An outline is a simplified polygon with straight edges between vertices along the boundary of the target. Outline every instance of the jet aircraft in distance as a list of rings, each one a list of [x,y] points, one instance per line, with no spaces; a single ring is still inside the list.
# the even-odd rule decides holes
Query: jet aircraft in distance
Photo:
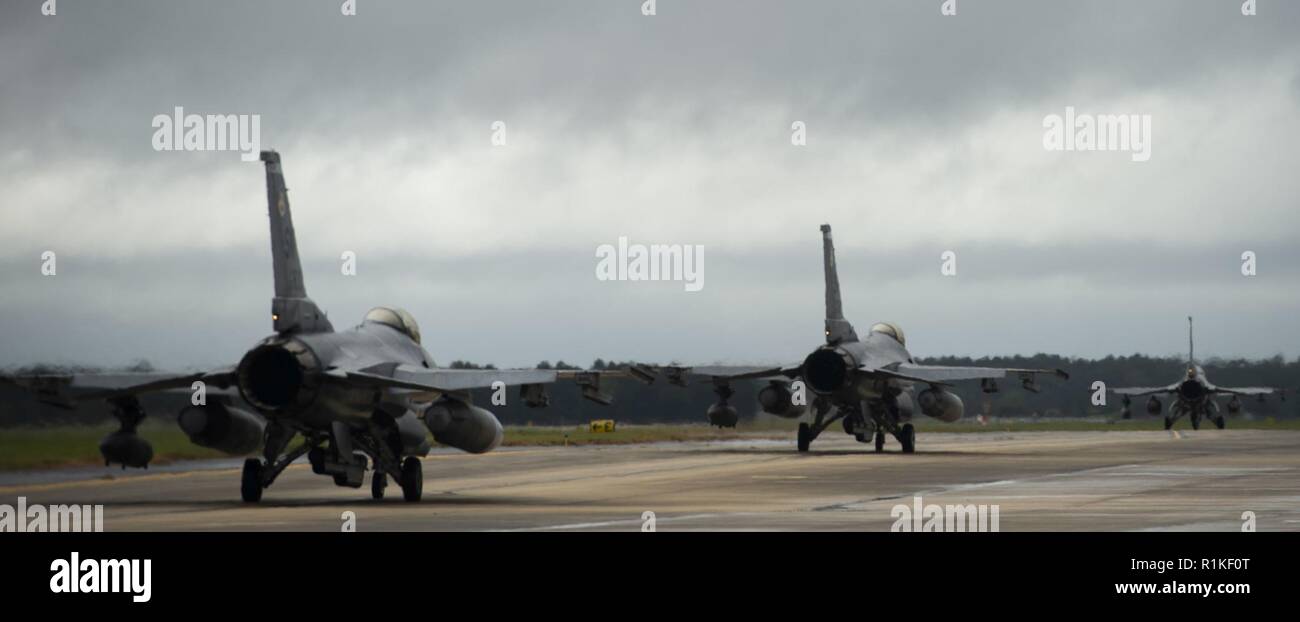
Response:
[[[1165,395],[1172,399],[1168,412],[1164,417],[1164,429],[1171,429],[1175,422],[1184,415],[1188,416],[1193,429],[1198,429],[1203,418],[1211,420],[1218,429],[1225,429],[1226,421],[1214,397],[1218,395],[1231,395],[1227,405],[1228,413],[1235,415],[1243,408],[1238,396],[1257,396],[1261,400],[1268,394],[1277,393],[1284,400],[1284,395],[1280,389],[1268,387],[1220,387],[1209,382],[1204,370],[1196,361],[1194,354],[1193,319],[1189,315],[1189,351],[1185,375],[1175,383],[1162,387],[1125,387],[1111,390],[1122,397],[1121,417],[1126,419],[1131,417],[1131,397],[1147,395],[1146,409],[1149,415],[1159,415],[1163,406],[1158,396]]]
[[[825,286],[825,344],[817,347],[800,363],[777,366],[673,366],[662,368],[671,383],[683,385],[688,376],[700,376],[712,382],[720,401],[708,409],[710,423],[723,427],[736,426],[738,413],[727,401],[734,393],[730,382],[745,379],[763,379],[769,383],[758,392],[758,401],[765,412],[787,418],[801,418],[810,410],[806,400],[802,405],[794,399],[800,388],[793,384],[797,381],[816,395],[812,401],[813,421],[798,424],[797,451],[808,452],[811,442],[835,421],[841,421],[844,431],[863,443],[874,441],[876,452],[883,451],[887,433],[897,439],[904,453],[915,452],[915,431],[911,420],[915,411],[946,422],[955,422],[964,415],[963,401],[948,389],[956,381],[979,380],[986,394],[998,391],[997,380],[1015,374],[1025,389],[1037,392],[1036,375],[1049,374],[1069,378],[1063,370],[941,366],[917,364],[906,348],[905,334],[898,325],[886,322],[873,324],[864,338],[859,337],[851,323],[844,318],[830,225],[821,225]]]

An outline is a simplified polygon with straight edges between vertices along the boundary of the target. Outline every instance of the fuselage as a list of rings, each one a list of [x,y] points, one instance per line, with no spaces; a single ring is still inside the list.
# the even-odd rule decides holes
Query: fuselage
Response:
[[[803,367],[804,380],[815,393],[829,397],[834,401],[854,404],[862,400],[878,399],[908,390],[911,386],[910,382],[888,379],[871,378],[855,372],[860,367],[871,369],[891,369],[899,364],[911,361],[911,355],[901,343],[887,334],[871,331],[864,339],[831,344],[817,348],[805,360]]]
[[[1198,405],[1208,400],[1213,393],[1213,388],[1206,378],[1204,370],[1198,365],[1190,364],[1183,380],[1179,384],[1176,392],[1177,400],[1187,405]]]
[[[433,360],[425,349],[399,330],[384,324],[367,321],[351,329],[335,332],[269,336],[254,347],[243,357],[237,369],[238,386],[244,399],[266,417],[310,428],[328,428],[335,420],[356,425],[363,424],[387,404],[381,389],[336,381],[343,373],[401,365],[433,367]],[[406,414],[402,412],[389,412],[396,419]]]

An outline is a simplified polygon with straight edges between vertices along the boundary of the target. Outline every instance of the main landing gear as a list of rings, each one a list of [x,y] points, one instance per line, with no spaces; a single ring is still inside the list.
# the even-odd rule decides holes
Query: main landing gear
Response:
[[[398,482],[403,494],[404,501],[412,502],[420,501],[422,495],[423,480],[422,473],[422,464],[419,458],[412,456],[406,458],[402,464],[401,477]],[[376,500],[383,500],[388,483],[388,477],[386,473],[380,470],[375,470],[372,475],[371,488],[372,498]]]
[[[358,488],[363,485],[364,475],[369,463],[373,463],[371,494],[373,499],[383,499],[390,475],[399,484],[404,501],[415,502],[421,500],[423,488],[422,464],[417,456],[401,457],[402,450],[400,437],[382,428],[350,430],[338,423],[330,433],[319,431],[304,434],[303,442],[289,452],[285,450],[296,431],[277,422],[267,424],[264,442],[263,458],[249,458],[245,461],[241,478],[241,498],[248,503],[257,503],[262,499],[263,493],[288,465],[303,455],[307,455],[314,473],[332,476],[337,485]]]
[[[281,456],[296,431],[277,422],[270,422],[266,427],[264,441],[263,460],[256,458],[249,458],[245,461],[241,478],[241,497],[244,502],[256,503],[261,500],[264,489],[270,486],[278,476],[291,463],[324,441],[323,435],[314,434],[308,437],[297,447]]]
[[[902,447],[902,453],[909,454],[915,452],[915,431],[911,422],[903,425],[895,435]]]
[[[410,455],[403,461],[401,469],[402,477],[400,481],[404,499],[408,502],[416,502],[421,499],[423,482],[422,473],[422,464],[419,458]]]
[[[802,453],[809,451],[810,445],[827,427],[836,421],[843,419],[846,432],[854,435],[862,443],[874,441],[875,452],[883,452],[887,433],[892,434],[899,442],[903,453],[915,453],[915,429],[911,423],[899,423],[900,415],[896,402],[882,400],[865,403],[857,408],[845,405],[838,406],[834,415],[827,416],[831,408],[829,402],[819,399],[814,402],[815,416],[813,423],[801,422],[798,429],[797,440],[797,450]],[[871,422],[863,422],[863,407],[870,412]]]
[[[262,462],[256,458],[247,458],[244,464],[241,481],[241,496],[244,502],[253,503],[260,502],[264,488],[262,482]]]
[[[805,422],[800,423],[797,435],[797,450],[802,453],[809,451],[811,442],[830,425],[847,415],[846,409],[837,409],[836,413],[827,418],[827,414],[831,411],[831,404],[819,398],[814,401],[813,405],[815,413],[815,419],[811,425]]]
[[[911,423],[899,423],[901,416],[897,402],[894,398],[890,398],[869,402],[867,406],[876,429],[875,444],[876,453],[883,452],[886,432],[892,434],[900,443],[902,453],[909,454],[915,452],[915,429]]]

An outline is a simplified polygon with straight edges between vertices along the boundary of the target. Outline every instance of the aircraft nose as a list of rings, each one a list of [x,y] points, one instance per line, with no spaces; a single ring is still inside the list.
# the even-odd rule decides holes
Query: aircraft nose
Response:
[[[1200,383],[1193,380],[1188,380],[1181,384],[1178,391],[1182,397],[1187,400],[1195,400],[1200,398],[1205,392]]]

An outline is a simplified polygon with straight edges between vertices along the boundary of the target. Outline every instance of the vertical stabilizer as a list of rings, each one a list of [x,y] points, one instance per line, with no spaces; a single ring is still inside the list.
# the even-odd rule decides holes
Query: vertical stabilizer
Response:
[[[823,243],[825,287],[825,328],[827,343],[837,343],[847,341],[857,341],[858,338],[852,326],[843,316],[841,296],[830,224],[823,224],[820,228],[822,233]]]
[[[1193,318],[1188,315],[1189,329],[1189,356],[1188,360],[1189,364],[1195,364],[1193,332]]]
[[[278,152],[272,151],[261,151],[260,158],[265,164],[275,291],[272,313],[274,330],[279,333],[300,332],[332,332],[332,327],[326,317],[306,294],[288,198]]]

